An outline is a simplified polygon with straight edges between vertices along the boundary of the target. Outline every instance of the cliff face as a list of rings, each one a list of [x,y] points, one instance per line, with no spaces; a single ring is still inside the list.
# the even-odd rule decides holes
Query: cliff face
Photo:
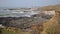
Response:
[[[48,21],[43,24],[44,27],[43,30],[42,34],[49,34],[47,33],[55,34],[59,34],[60,32],[60,14],[57,10],[55,15],[56,16],[54,16]]]

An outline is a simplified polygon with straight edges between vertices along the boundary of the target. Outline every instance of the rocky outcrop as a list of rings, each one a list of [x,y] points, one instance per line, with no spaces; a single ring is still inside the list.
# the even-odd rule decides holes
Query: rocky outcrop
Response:
[[[0,17],[0,24],[4,25],[2,26],[11,27],[16,27],[21,29],[24,30],[28,29],[32,27],[32,25],[36,25],[44,23],[46,21],[50,20],[51,19],[53,15],[43,14],[34,14],[36,15],[32,15],[31,17]]]

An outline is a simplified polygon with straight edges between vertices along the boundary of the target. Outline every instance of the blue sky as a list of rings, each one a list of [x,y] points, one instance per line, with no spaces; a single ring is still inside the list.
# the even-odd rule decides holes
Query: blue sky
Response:
[[[0,7],[29,7],[38,6],[42,6],[51,5],[60,4],[60,0],[0,0]]]

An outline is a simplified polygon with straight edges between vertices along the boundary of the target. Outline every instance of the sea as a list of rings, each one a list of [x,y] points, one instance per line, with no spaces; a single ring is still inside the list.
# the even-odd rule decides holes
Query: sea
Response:
[[[38,12],[32,11],[22,11],[12,10],[8,10],[0,9],[0,17],[31,17],[31,15],[38,14]]]

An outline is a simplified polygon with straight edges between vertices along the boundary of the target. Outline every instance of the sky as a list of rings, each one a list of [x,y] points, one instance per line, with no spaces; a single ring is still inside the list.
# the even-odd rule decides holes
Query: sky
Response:
[[[60,4],[60,0],[0,0],[0,7],[33,7],[37,6],[35,7],[40,6],[44,6],[51,5]]]

